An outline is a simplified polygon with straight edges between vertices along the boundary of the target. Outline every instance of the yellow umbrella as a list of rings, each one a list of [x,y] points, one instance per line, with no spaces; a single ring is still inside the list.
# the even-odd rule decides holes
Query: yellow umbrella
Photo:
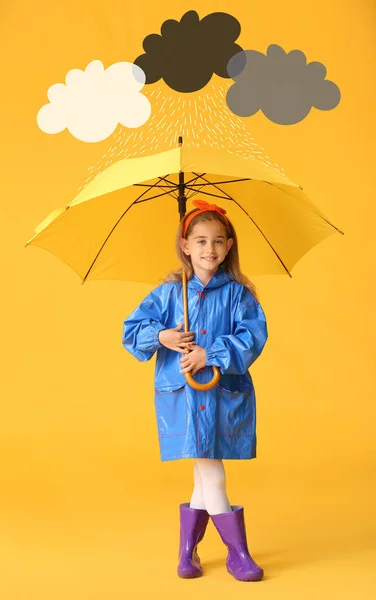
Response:
[[[186,211],[186,201],[198,194],[200,198],[220,204],[227,210],[236,230],[245,272],[249,275],[272,274],[289,274],[300,258],[319,242],[336,232],[344,233],[333,225],[309,199],[299,186],[277,171],[255,160],[202,146],[183,146],[179,137],[179,146],[171,150],[149,156],[121,160],[113,164],[96,176],[69,204],[54,211],[35,229],[35,234],[27,243],[46,249],[67,263],[81,278],[83,283],[90,279],[122,280],[154,283],[159,281],[163,272],[178,265],[171,264],[178,214],[182,218]],[[188,318],[184,325],[188,332]]]

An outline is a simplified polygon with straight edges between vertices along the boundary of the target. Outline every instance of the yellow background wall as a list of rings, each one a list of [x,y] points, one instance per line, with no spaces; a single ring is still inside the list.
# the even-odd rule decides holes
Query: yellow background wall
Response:
[[[374,168],[375,156],[375,5],[372,1],[262,2],[177,2],[31,1],[13,0],[2,7],[0,44],[2,59],[1,130],[1,308],[0,529],[0,589],[3,599],[124,598],[137,591],[142,597],[226,597],[233,593],[256,598],[347,597],[372,598],[374,582],[375,486],[375,218]],[[244,504],[250,549],[265,571],[265,580],[251,589],[225,573],[225,550],[212,527],[200,547],[206,575],[196,582],[177,579],[178,503],[190,501],[193,461],[160,462],[153,402],[153,363],[139,364],[121,347],[122,321],[153,286],[113,282],[90,282],[83,287],[75,273],[48,252],[24,245],[36,225],[53,209],[69,202],[110,143],[83,144],[68,134],[46,135],[37,128],[36,113],[45,102],[47,89],[74,67],[83,69],[91,60],[100,59],[106,67],[119,60],[133,61],[142,51],[142,39],[169,18],[179,19],[189,9],[196,9],[201,17],[216,11],[231,12],[241,23],[240,45],[265,52],[270,43],[304,51],[308,61],[320,61],[327,67],[327,77],[339,86],[342,97],[337,109],[325,112],[313,109],[306,119],[293,126],[278,126],[259,114],[243,121],[255,139],[345,234],[333,236],[308,253],[293,270],[293,278],[275,276],[254,278],[268,320],[269,340],[261,359],[252,367],[258,406],[258,458],[253,461],[225,461],[230,502]]]

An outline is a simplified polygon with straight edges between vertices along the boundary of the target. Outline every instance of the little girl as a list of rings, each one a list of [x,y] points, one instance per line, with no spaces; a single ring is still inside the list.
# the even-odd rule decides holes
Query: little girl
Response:
[[[190,503],[180,504],[180,538],[178,576],[185,578],[198,577],[203,573],[196,547],[203,537],[210,517],[228,550],[226,565],[229,573],[239,580],[252,581],[263,579],[263,571],[253,560],[248,551],[243,506],[230,506],[227,495],[223,459],[251,459],[256,457],[256,428],[255,393],[249,368],[261,353],[268,337],[265,315],[258,301],[254,286],[240,271],[236,233],[223,208],[201,201],[194,201],[195,209],[187,214],[180,224],[177,237],[177,254],[187,274],[188,313],[191,332],[183,333],[182,269],[170,274],[165,282],[151,292],[124,322],[122,345],[140,361],[148,361],[157,352],[155,375],[155,404],[161,461],[194,458],[194,488]],[[213,366],[219,367],[221,375],[218,385],[208,391],[195,391],[185,380],[184,374],[190,371],[197,381],[204,383],[212,378]]]

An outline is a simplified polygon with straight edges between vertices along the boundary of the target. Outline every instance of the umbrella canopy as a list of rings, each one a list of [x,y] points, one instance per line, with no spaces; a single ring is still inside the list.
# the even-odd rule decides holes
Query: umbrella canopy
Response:
[[[53,211],[35,230],[35,234],[27,243],[46,249],[68,264],[85,281],[91,279],[122,280],[151,283],[159,281],[167,271],[179,266],[173,251],[177,226],[179,219],[178,196],[183,172],[185,196],[188,200],[187,209],[191,210],[189,198],[201,198],[224,207],[237,232],[242,268],[247,275],[274,274],[289,274],[300,258],[314,246],[334,233],[343,233],[330,222],[303,192],[302,188],[277,171],[257,161],[207,147],[180,146],[172,150],[140,158],[120,160],[100,173],[67,205]]]

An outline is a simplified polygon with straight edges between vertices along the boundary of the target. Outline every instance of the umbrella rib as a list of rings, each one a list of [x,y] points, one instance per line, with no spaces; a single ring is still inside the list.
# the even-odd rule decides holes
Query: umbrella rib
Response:
[[[177,192],[178,189],[178,184],[176,184],[173,182],[165,178],[168,176],[164,176],[166,177],[159,177],[159,180],[166,181],[168,183],[172,184],[172,185]],[[178,193],[176,196],[172,196],[176,199],[178,199]]]
[[[197,179],[201,177],[207,173],[203,173],[202,175],[198,175],[186,182],[185,183],[186,185],[191,184],[192,181],[197,181]],[[199,185],[204,185],[202,184],[196,184]],[[194,185],[193,183],[192,185]]]
[[[171,190],[176,190],[178,189],[178,185],[173,182],[171,182],[164,177],[158,177],[159,181],[153,185],[149,184],[132,184],[136,187],[146,187],[151,190],[154,186],[155,187],[162,189],[167,188]],[[160,185],[160,181],[166,181],[171,185]],[[172,196],[176,199],[178,198],[177,194],[176,196]]]
[[[177,186],[175,185],[157,185],[154,187],[163,188],[167,188],[176,189]],[[134,187],[145,187],[150,188],[153,187],[149,184],[133,184]]]
[[[165,195],[171,195],[169,191],[167,191],[160,194],[158,194],[149,198],[146,198],[142,200],[138,200],[133,203],[135,204],[139,204],[144,202],[149,201],[153,199],[158,198]],[[176,199],[173,195],[172,197],[175,199]]]
[[[241,178],[243,179],[238,179],[232,180],[222,181],[210,183],[200,184],[191,184],[191,186],[200,186],[215,185],[231,183],[238,182],[246,181],[250,181],[253,179],[249,178]]]
[[[196,181],[200,178],[204,178],[202,177],[207,174],[205,172],[200,175],[199,175],[195,173],[196,176],[187,182],[185,183],[186,187],[187,187],[193,191],[193,193],[188,196],[187,194],[187,199],[192,197],[201,191],[202,187],[206,186],[207,185],[212,185],[211,183],[207,184],[208,183],[204,183],[194,184],[190,185],[192,181]],[[192,186],[193,186],[200,188],[196,190],[192,190]],[[213,196],[217,198],[221,198],[220,196],[214,195]],[[203,194],[210,195],[210,193],[203,192]]]
[[[201,193],[201,190],[197,190],[193,189],[193,190],[195,194],[200,193],[217,198],[224,199],[228,199],[227,196],[221,196],[208,192],[202,191]],[[187,185],[186,184],[186,188],[191,189],[191,187]]]
[[[243,207],[233,198],[224,191],[218,188],[221,192],[225,194],[229,200],[233,201],[249,218],[264,238],[276,256],[287,273],[292,279],[292,276],[282,259],[278,254],[276,250],[257,224]],[[204,177],[203,178],[205,182],[210,183]],[[212,184],[213,186],[217,188],[217,184]]]
[[[137,199],[134,203],[140,203],[153,199],[162,195],[169,194],[175,199],[177,200],[179,195],[175,195],[170,192],[172,191],[167,191],[162,194],[161,194],[154,196],[150,198],[146,198],[142,200]],[[151,185],[147,185],[148,189],[143,193],[145,194],[154,187],[156,189],[163,189],[167,187],[168,189],[169,190],[173,190],[172,186],[162,186],[155,184]],[[175,189],[177,190],[178,186],[176,184]]]
[[[171,182],[171,185],[160,185],[160,181],[168,181],[168,179],[164,179],[164,177],[159,177],[159,182],[152,185],[148,183],[133,183],[134,187],[146,187],[149,189],[153,189],[151,188],[156,187],[162,189],[167,188],[170,190],[177,190],[178,188],[178,184],[176,183]],[[176,195],[177,196],[172,196],[177,200],[178,196]]]
[[[198,175],[196,176],[185,183],[186,188],[187,187],[191,185],[190,184],[199,186],[198,190],[193,190],[193,193],[189,195],[187,192],[187,199],[189,199],[191,198],[198,193],[203,186],[205,184],[192,184],[192,182],[194,182],[198,180],[201,177],[207,173],[202,173],[204,174]],[[191,188],[192,187],[188,188],[191,189]]]
[[[158,177],[159,179],[167,182],[171,184],[172,186],[177,187],[178,185],[179,184],[172,182],[174,181],[171,181],[166,178],[169,175],[162,177]]]
[[[187,192],[187,199],[190,199],[199,193],[200,193],[201,188],[193,190],[191,194],[188,194]]]
[[[83,285],[99,256],[104,247],[111,235],[122,219],[126,214],[136,203],[140,203],[140,198],[146,194],[148,190],[145,190],[136,200],[132,202],[120,217],[111,230],[102,244],[93,261],[85,275],[82,281]],[[164,192],[155,197],[163,196],[164,195],[169,194],[169,192]],[[150,187],[158,187],[157,184],[154,184]],[[141,201],[142,202],[148,199]]]
[[[320,214],[315,211],[313,211],[313,212],[327,223],[337,231],[344,236],[344,232],[331,223],[327,218]],[[290,196],[291,197],[295,200],[297,200],[293,195],[286,191],[287,190],[282,189],[276,185],[275,186],[269,182],[264,182],[269,184]],[[303,188],[299,186],[299,190],[300,188],[303,192]]]

